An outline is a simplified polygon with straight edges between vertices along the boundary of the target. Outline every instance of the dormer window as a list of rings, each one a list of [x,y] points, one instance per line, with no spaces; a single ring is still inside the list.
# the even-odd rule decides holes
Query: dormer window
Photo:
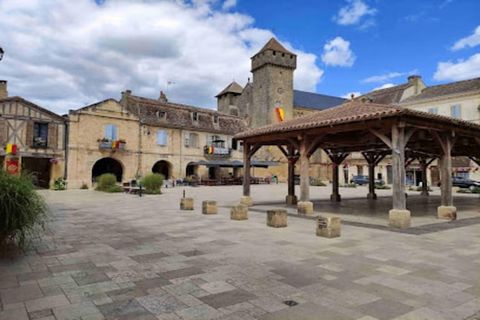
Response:
[[[157,118],[160,119],[166,119],[166,112],[164,111],[157,111],[156,114]]]
[[[192,120],[194,121],[198,121],[198,113],[196,112],[192,112]]]

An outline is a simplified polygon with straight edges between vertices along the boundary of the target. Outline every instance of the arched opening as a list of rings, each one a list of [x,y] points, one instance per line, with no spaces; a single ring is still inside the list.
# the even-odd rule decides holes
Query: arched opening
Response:
[[[92,181],[96,181],[96,178],[101,175],[107,173],[111,173],[115,175],[118,182],[122,181],[123,172],[123,168],[121,163],[118,160],[108,157],[100,159],[94,164],[94,165],[92,169]]]
[[[169,162],[162,160],[161,161],[157,161],[152,168],[152,172],[155,173],[162,174],[165,178],[166,179],[170,179],[171,177],[171,165]]]
[[[187,177],[194,176],[192,175],[198,176],[198,165],[194,163],[190,162],[192,163],[187,164],[186,169],[186,177]]]

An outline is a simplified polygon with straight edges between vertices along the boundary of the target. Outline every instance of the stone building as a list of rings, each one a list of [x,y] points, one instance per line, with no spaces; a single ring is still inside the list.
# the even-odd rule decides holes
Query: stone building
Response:
[[[294,89],[294,72],[297,64],[296,55],[285,48],[276,39],[271,38],[262,49],[251,58],[251,70],[253,78],[243,87],[235,81],[231,83],[217,95],[217,105],[219,113],[234,115],[244,118],[250,128],[254,128],[283,121],[342,104],[347,99]],[[255,155],[255,159],[276,161],[282,163],[282,165],[269,168],[268,170],[257,170],[255,174],[262,175],[275,174],[283,181],[287,178],[286,158],[274,147],[264,147]],[[323,152],[319,151],[311,157],[311,175],[327,181],[331,175],[331,169],[328,158]]]
[[[231,164],[242,159],[242,154],[232,142],[232,135],[245,129],[245,122],[239,117],[221,114],[216,111],[170,102],[162,92],[157,100],[133,95],[130,90],[123,92],[120,101],[109,99],[69,112],[69,138],[68,183],[70,188],[77,188],[84,184],[90,186],[98,175],[105,173],[114,173],[119,181],[129,181],[152,172],[159,173],[172,180],[194,175],[203,179],[217,179],[240,174]]]
[[[7,81],[0,81],[0,166],[9,173],[15,174],[24,171],[32,174],[36,185],[43,188],[49,188],[56,179],[65,176],[65,161],[66,157],[65,146],[66,119],[21,97],[16,96],[8,97]]]
[[[480,123],[480,78],[454,82],[433,86],[427,86],[423,81],[420,75],[408,76],[408,82],[388,88],[374,91],[357,98],[363,99],[371,102],[398,105],[418,110],[435,114],[448,116],[477,123]],[[480,170],[479,165],[467,158],[463,157],[458,157],[453,159],[453,171],[455,175],[480,180]],[[422,171],[418,161],[412,161],[407,169],[407,183],[415,185],[419,184],[422,178]],[[427,175],[429,183],[436,185],[439,181],[438,163],[434,161],[427,171]],[[390,180],[391,172],[390,160],[387,158],[375,169],[379,172],[383,171]],[[358,166],[366,167],[366,163],[359,157],[354,158]]]

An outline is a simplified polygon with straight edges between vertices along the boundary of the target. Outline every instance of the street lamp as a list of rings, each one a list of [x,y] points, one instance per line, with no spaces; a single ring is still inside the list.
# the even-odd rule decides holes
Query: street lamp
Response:
[[[1,61],[4,55],[4,51],[2,47],[0,47],[0,59]]]

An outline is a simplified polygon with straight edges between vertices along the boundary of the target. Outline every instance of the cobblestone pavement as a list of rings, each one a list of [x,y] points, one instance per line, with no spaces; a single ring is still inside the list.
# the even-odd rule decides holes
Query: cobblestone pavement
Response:
[[[341,238],[330,239],[315,237],[315,221],[289,216],[288,228],[268,228],[263,209],[282,200],[286,186],[253,186],[252,191],[253,198],[263,203],[250,211],[249,221],[233,221],[229,219],[229,207],[239,199],[242,186],[187,188],[187,194],[195,199],[195,211],[178,211],[182,188],[167,189],[163,195],[141,197],[123,194],[105,194],[87,190],[76,190],[61,192],[43,191],[54,214],[44,237],[36,240],[25,256],[12,261],[0,261],[0,320],[40,319],[44,320],[151,319],[227,319],[231,320],[272,319],[456,319],[477,319],[480,311],[480,224],[475,222],[480,215],[480,198],[476,196],[456,197],[462,224],[432,229],[428,232],[410,233],[393,232],[389,229],[370,227],[387,221],[386,215],[372,214],[368,204],[361,205],[349,197],[364,197],[365,189],[343,190],[343,208],[355,207],[355,214],[342,215],[342,219],[354,222],[343,224]],[[436,201],[429,206],[411,196],[412,208],[419,212],[420,226],[445,225],[449,222],[438,222],[430,213]],[[219,200],[218,215],[201,215],[201,200]],[[328,208],[322,199],[327,199],[329,190],[318,188],[311,193],[320,197],[315,208]],[[284,301],[293,301],[289,307]]]

